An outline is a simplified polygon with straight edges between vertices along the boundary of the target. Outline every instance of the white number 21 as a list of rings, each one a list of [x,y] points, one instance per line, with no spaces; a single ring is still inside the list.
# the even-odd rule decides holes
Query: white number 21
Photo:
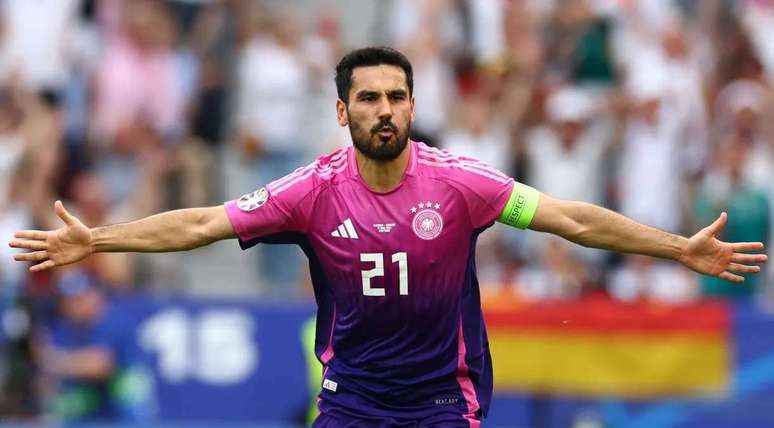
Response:
[[[362,277],[363,294],[366,296],[385,296],[385,288],[371,288],[371,279],[375,277],[384,276],[384,253],[360,253],[360,262],[373,262],[375,266],[371,269],[361,271]],[[398,263],[399,275],[399,291],[400,295],[408,295],[408,265],[406,252],[399,252],[392,255],[392,263]]]

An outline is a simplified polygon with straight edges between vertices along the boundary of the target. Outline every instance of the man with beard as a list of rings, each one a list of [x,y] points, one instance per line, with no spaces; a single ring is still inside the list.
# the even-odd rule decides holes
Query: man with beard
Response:
[[[56,231],[19,231],[10,246],[33,250],[15,257],[19,260],[39,262],[30,269],[36,271],[71,263],[98,251],[178,251],[199,247],[221,239],[238,238],[243,249],[259,243],[298,243],[308,256],[318,308],[315,351],[324,368],[316,427],[373,426],[478,426],[488,409],[492,391],[492,367],[480,305],[474,253],[477,236],[497,220],[517,227],[553,233],[582,245],[676,260],[695,271],[741,282],[738,273],[757,272],[766,255],[739,252],[763,249],[760,243],[725,243],[714,238],[726,222],[726,214],[690,238],[665,233],[591,204],[553,199],[471,158],[456,156],[407,139],[414,114],[412,67],[402,54],[389,48],[365,48],[348,53],[336,67],[338,123],[350,128],[354,147],[342,149],[240,198],[215,207],[171,211],[129,223],[88,229],[57,201],[54,208],[65,225]]]

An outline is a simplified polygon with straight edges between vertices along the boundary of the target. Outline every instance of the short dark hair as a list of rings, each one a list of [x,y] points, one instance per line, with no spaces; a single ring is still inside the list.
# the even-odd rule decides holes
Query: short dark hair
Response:
[[[410,97],[413,93],[413,72],[412,67],[408,59],[401,52],[389,47],[380,46],[378,47],[368,47],[355,50],[350,52],[343,57],[336,67],[336,72],[335,81],[337,89],[338,97],[348,105],[349,99],[349,94],[352,84],[352,75],[355,68],[360,67],[382,65],[391,65],[400,67],[404,71]]]

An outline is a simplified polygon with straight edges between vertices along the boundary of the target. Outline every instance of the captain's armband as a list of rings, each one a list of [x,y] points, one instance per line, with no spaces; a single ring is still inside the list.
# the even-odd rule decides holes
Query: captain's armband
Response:
[[[526,229],[530,224],[533,218],[537,208],[539,196],[539,192],[535,189],[529,186],[519,183],[514,183],[513,189],[509,199],[498,219],[499,222],[513,226],[522,229]]]

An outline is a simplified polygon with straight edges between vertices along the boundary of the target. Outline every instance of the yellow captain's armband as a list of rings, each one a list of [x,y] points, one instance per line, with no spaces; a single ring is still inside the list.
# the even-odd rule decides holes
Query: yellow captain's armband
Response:
[[[509,199],[498,219],[499,222],[523,229],[527,228],[530,224],[536,211],[539,197],[539,192],[535,189],[529,186],[519,183],[514,183],[513,189]]]

